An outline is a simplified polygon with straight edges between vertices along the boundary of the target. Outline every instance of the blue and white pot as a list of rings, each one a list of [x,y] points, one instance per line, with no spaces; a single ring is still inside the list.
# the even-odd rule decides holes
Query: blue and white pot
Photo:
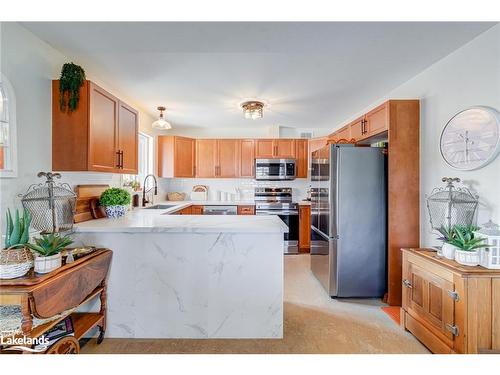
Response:
[[[118,218],[122,217],[126,214],[127,206],[121,205],[115,205],[111,206],[106,206],[105,209],[106,214],[108,218]]]

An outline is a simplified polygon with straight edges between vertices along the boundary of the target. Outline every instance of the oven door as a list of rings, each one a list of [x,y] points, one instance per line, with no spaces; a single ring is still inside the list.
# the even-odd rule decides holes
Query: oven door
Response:
[[[298,247],[299,225],[299,216],[297,210],[257,210],[255,215],[276,215],[289,227],[289,232],[284,234],[285,248],[285,254],[298,254]]]

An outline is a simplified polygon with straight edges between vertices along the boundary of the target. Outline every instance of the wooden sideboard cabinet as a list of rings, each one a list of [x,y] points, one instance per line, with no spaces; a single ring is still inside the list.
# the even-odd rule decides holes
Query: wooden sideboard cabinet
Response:
[[[61,111],[59,104],[60,93],[58,80],[53,80],[52,85],[52,169],[56,171],[89,171],[136,174],[138,170],[138,114],[136,110],[91,81],[85,81],[80,90],[80,99],[77,109],[70,113]]]
[[[442,257],[438,257],[435,251],[428,249],[402,249],[403,261],[403,297],[400,323],[434,353],[478,353],[491,350],[500,351],[500,270],[492,270],[480,267],[468,267]]]

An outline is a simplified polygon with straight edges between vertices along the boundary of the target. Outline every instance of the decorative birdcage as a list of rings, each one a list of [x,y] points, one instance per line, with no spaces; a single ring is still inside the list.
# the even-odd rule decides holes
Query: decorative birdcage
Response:
[[[490,220],[490,221],[482,225],[482,228],[476,232],[475,231],[475,236],[485,238],[485,242],[489,246],[480,249],[480,265],[486,268],[491,269],[500,269],[500,227],[496,224]]]
[[[478,196],[473,195],[466,187],[455,187],[453,183],[459,183],[461,179],[457,178],[442,177],[442,182],[446,183],[446,187],[437,188],[433,189],[430,195],[426,197],[430,219],[431,227],[436,230],[443,228],[451,228],[455,225],[461,225],[466,226],[473,225],[476,219],[476,212],[478,205]]]
[[[73,218],[75,211],[76,195],[67,183],[56,183],[53,179],[61,179],[60,173],[43,172],[39,172],[37,176],[46,178],[46,182],[31,185],[21,201],[24,208],[30,212],[32,219],[32,227],[44,233],[51,233],[71,231],[73,226]]]

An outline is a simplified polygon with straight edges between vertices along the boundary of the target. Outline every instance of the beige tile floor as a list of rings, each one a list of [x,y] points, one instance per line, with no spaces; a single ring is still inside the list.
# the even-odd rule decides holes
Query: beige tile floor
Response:
[[[169,339],[107,339],[99,346],[93,339],[82,348],[82,353],[430,353],[412,335],[404,331],[380,310],[382,303],[378,300],[332,300],[324,291],[311,273],[309,267],[309,255],[287,255],[285,259],[285,276],[284,339],[251,340],[245,339],[238,340],[232,339],[217,340]]]

